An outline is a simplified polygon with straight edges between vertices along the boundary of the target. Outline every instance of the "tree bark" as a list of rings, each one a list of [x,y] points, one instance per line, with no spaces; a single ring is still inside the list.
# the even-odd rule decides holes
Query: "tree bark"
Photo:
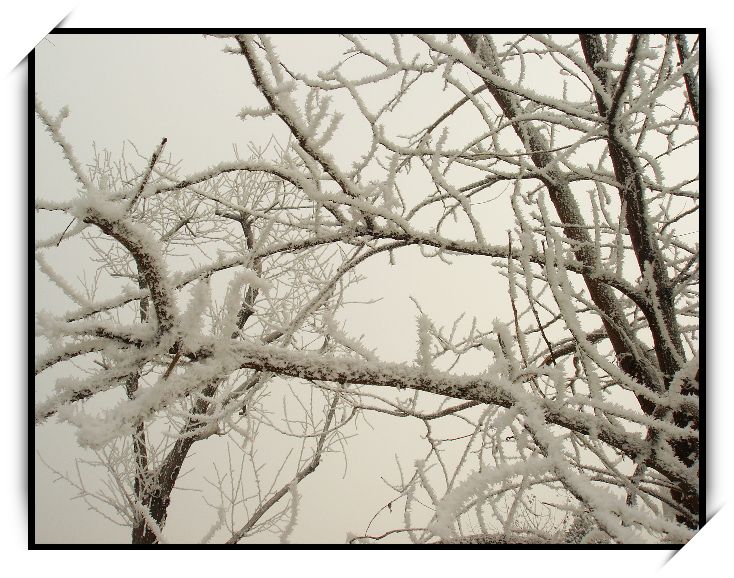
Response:
[[[648,293],[648,306],[644,312],[652,333],[659,367],[652,364],[637,340],[612,289],[586,273],[584,280],[593,303],[599,308],[604,326],[621,367],[626,373],[652,391],[659,393],[666,391],[681,365],[683,349],[674,309],[673,292],[660,250],[653,235],[646,212],[642,174],[636,159],[622,141],[622,129],[616,121],[625,95],[625,85],[635,61],[639,38],[635,36],[631,44],[626,65],[615,91],[611,106],[607,106],[602,95],[595,93],[600,114],[608,121],[607,139],[617,180],[623,185],[620,194],[625,203],[627,224],[637,260],[644,278],[649,272],[652,288]],[[547,141],[538,129],[529,122],[516,120],[522,111],[517,96],[495,85],[490,78],[484,78],[484,82],[523,143],[536,167],[544,171],[539,177],[547,187],[552,202],[564,227],[564,234],[577,243],[574,252],[577,259],[593,271],[597,266],[597,258],[583,218],[566,179],[548,149]],[[481,35],[465,34],[463,38],[470,50],[494,75],[504,76],[490,39]],[[595,67],[604,53],[600,38],[586,35],[581,40],[586,59],[603,85],[607,85],[608,75]],[[691,467],[699,456],[687,453],[690,443],[674,444],[673,450],[684,465]],[[656,405],[644,397],[637,396],[642,410],[649,415],[655,414]],[[677,501],[698,515],[698,493],[693,497]],[[662,321],[657,317],[655,304],[661,313]],[[690,494],[691,487],[677,495]],[[682,423],[688,418],[678,416]]]

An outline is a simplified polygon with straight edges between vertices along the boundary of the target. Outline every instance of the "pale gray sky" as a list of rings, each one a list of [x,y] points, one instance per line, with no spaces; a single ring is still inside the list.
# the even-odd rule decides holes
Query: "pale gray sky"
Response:
[[[264,144],[274,132],[282,141],[287,133],[277,122],[252,120],[243,124],[235,115],[243,105],[262,105],[242,58],[221,54],[222,41],[198,36],[56,35],[40,44],[36,53],[36,92],[53,114],[66,104],[72,111],[64,126],[64,133],[82,159],[89,159],[92,141],[116,154],[125,140],[133,141],[143,156],[151,153],[162,137],[168,138],[167,154],[182,161],[183,172],[198,170],[231,157],[233,142],[243,151],[249,141]],[[383,298],[378,304],[350,306],[339,318],[348,317],[350,335],[365,334],[364,342],[387,361],[411,361],[415,354],[415,310],[409,298],[414,297],[438,324],[449,323],[464,311],[481,318],[486,328],[494,317],[508,319],[509,307],[505,281],[488,266],[479,270],[474,261],[454,257],[452,266],[418,257],[416,248],[398,253],[399,267],[390,267],[385,256],[377,257],[358,268],[367,279],[350,294],[353,299]],[[349,442],[347,475],[342,479],[343,459],[331,455],[302,486],[301,508],[293,542],[343,542],[347,532],[361,532],[376,511],[395,495],[380,481],[380,475],[395,478],[395,453],[408,465],[423,453],[421,424],[375,414],[369,417],[374,428],[360,427],[360,435]],[[36,529],[38,541],[129,541],[129,529],[113,527],[79,502],[68,502],[72,492],[61,483],[52,484],[53,474],[36,464]],[[36,171],[37,195],[53,201],[71,197],[75,186],[57,150],[36,122]],[[190,496],[176,492],[165,534],[173,541],[196,541],[202,533],[184,522],[191,517],[214,520],[214,514],[197,495]],[[70,471],[73,458],[79,456],[71,430],[52,423],[36,429],[36,447],[53,466]],[[275,39],[284,60],[315,71],[335,40],[326,38],[282,38]],[[502,242],[511,223],[506,196],[487,209],[487,231],[496,223],[494,242]],[[36,309],[57,310],[66,306],[60,292],[37,276]],[[364,152],[355,147],[354,133],[341,131],[330,150],[344,166]],[[415,120],[441,112],[452,99],[442,102],[422,103],[425,109],[416,109]],[[189,462],[204,467],[219,456],[206,455],[207,446],[203,443]],[[69,272],[77,270],[81,253],[59,268]],[[59,223],[38,219],[37,228],[58,231]],[[399,509],[391,520],[381,520],[386,528],[401,526]],[[50,371],[39,386],[46,389],[54,375]],[[423,125],[412,126],[410,115],[405,118],[406,130]]]

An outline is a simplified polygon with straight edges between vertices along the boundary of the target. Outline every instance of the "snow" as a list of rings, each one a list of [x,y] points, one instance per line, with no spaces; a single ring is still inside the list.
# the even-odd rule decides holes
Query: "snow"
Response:
[[[416,362],[423,372],[430,373],[433,357],[431,351],[431,331],[432,325],[429,319],[426,315],[422,314],[417,318],[418,334],[418,348]]]
[[[50,345],[36,360],[36,373],[94,359],[104,361],[104,368],[55,380],[55,390],[35,407],[38,423],[53,413],[76,428],[79,445],[96,450],[130,434],[156,416],[190,419],[185,399],[208,403],[202,430],[183,432],[178,439],[223,431],[241,433],[250,443],[250,430],[238,427],[233,415],[272,374],[288,378],[288,388],[341,395],[345,404],[367,401],[390,413],[424,420],[434,455],[415,463],[415,477],[401,475],[405,528],[414,528],[423,499],[436,511],[428,529],[444,541],[462,540],[458,520],[487,503],[508,534],[524,491],[537,485],[560,487],[572,510],[582,511],[578,540],[632,542],[666,538],[686,542],[693,533],[649,508],[626,505],[627,473],[632,464],[643,465],[684,486],[697,487],[698,463],[687,469],[670,449],[673,440],[699,440],[698,430],[677,426],[662,409],[699,412],[696,392],[699,356],[681,362],[668,392],[662,386],[654,393],[615,364],[597,319],[606,314],[567,275],[572,271],[620,293],[620,315],[610,321],[631,319],[634,299],[650,298],[656,322],[665,328],[653,268],[645,266],[638,284],[625,280],[626,218],[607,215],[603,195],[620,187],[603,151],[595,165],[574,160],[607,139],[605,121],[596,111],[594,95],[612,107],[612,98],[573,42],[563,45],[545,35],[530,34],[518,42],[537,48],[527,60],[516,45],[500,55],[483,39],[474,55],[459,43],[424,34],[415,41],[425,55],[406,62],[401,38],[391,37],[394,56],[371,51],[363,38],[347,35],[358,58],[371,59],[377,70],[352,79],[346,62],[313,78],[284,68],[270,38],[236,37],[267,107],[243,107],[240,118],[284,124],[295,140],[277,163],[258,158],[217,163],[179,180],[174,169],[156,169],[156,180],[142,187],[140,204],[131,208],[134,189],[90,181],[60,129],[69,109],[52,118],[37,98],[36,111],[81,186],[72,203],[38,200],[36,209],[63,212],[74,218],[68,231],[36,243],[42,250],[93,226],[120,243],[148,288],[123,288],[113,297],[90,299],[53,267],[49,250],[35,253],[39,270],[74,303],[60,316],[39,312],[36,330]],[[451,262],[457,254],[506,269],[515,324],[483,318],[465,340],[445,339],[439,326],[421,310],[405,363],[385,363],[327,309],[347,295],[339,291],[352,280],[344,274],[378,252],[408,245],[418,245],[421,256]],[[647,131],[667,134],[691,121],[663,113],[659,97],[695,68],[697,54],[668,75],[652,73],[658,62],[637,65],[615,131],[626,125],[647,146]],[[441,411],[473,426],[487,448],[465,450],[455,470],[465,472],[476,455],[480,471],[450,480],[429,426],[435,415],[422,413],[417,391],[439,396]],[[388,121],[414,82],[432,78],[461,100],[429,128],[398,137]],[[295,208],[253,203],[231,190],[223,193],[216,188],[239,173],[262,173]],[[648,166],[640,176],[651,195],[697,196],[682,190],[691,180],[668,186],[670,166],[626,139],[618,145]],[[504,229],[496,231],[479,190],[506,181],[509,185],[519,248],[508,248]],[[549,49],[565,76],[563,99],[528,88],[529,60],[545,58]],[[198,229],[211,213],[218,222],[244,215],[257,225],[257,241],[223,243],[216,230]],[[339,147],[353,124],[339,107],[346,97],[360,123],[369,125],[365,147],[346,162]],[[140,377],[138,391],[100,409],[83,402]],[[294,539],[301,498],[295,481],[287,487],[290,500],[281,541]],[[261,292],[254,320],[240,331],[236,325],[248,288]],[[537,365],[551,354],[536,327],[550,317],[548,335],[565,349],[555,366]],[[483,360],[477,369],[440,371],[444,352]],[[392,100],[375,104],[366,91],[384,80],[399,86]],[[654,217],[647,232],[669,253],[684,246],[670,229],[662,240]],[[196,231],[162,244],[161,233],[185,216]],[[457,120],[466,102],[481,127],[458,145],[464,127]],[[568,183],[592,180],[589,229],[580,217],[587,199]],[[128,324],[134,302],[147,298],[152,312],[146,323]],[[163,224],[140,218],[139,210],[147,201],[165,206]],[[627,393],[653,402],[662,410],[650,417],[624,401]],[[491,497],[501,486],[514,500],[504,522]],[[626,69],[609,54],[597,67],[611,80]],[[204,261],[184,261],[176,251],[200,240]],[[216,301],[213,275],[224,271],[228,284],[222,305]],[[228,523],[221,508],[204,542]],[[379,387],[411,391],[410,399],[379,394]],[[558,219],[551,216],[545,195],[550,181]],[[494,111],[491,96],[506,97],[504,116]],[[645,44],[634,56],[638,61],[657,57]],[[315,436],[273,425],[272,430],[307,439]],[[514,130],[524,143],[507,145],[504,135]],[[575,83],[584,87],[580,100],[565,91]],[[645,332],[644,321],[634,319],[633,338]],[[407,179],[410,170],[423,171],[424,183]],[[296,280],[285,298],[282,293],[292,272]],[[475,425],[472,406],[486,405]],[[207,385],[217,386],[216,395],[201,396]],[[417,530],[408,531],[413,542],[426,539]],[[194,199],[183,211],[177,204],[180,199]],[[439,461],[447,482],[433,472]],[[458,79],[468,73],[477,88]],[[443,223],[459,215],[454,230]],[[491,532],[478,513],[481,531]],[[669,348],[679,336],[665,336]],[[152,522],[160,542],[166,538]]]

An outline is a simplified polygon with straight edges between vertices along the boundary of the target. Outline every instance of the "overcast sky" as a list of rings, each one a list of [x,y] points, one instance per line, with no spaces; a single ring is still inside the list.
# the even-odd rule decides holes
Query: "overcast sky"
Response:
[[[709,380],[720,376],[723,384],[728,374],[724,369],[731,316],[727,298],[731,279],[731,268],[710,265],[725,262],[728,244],[723,237],[731,211],[731,195],[725,194],[728,171],[727,155],[731,144],[724,141],[725,127],[731,127],[731,108],[725,104],[730,93],[731,75],[727,73],[728,52],[728,35],[719,7],[709,11],[704,8],[691,11],[688,3],[676,2],[668,4],[664,12],[656,5],[645,5],[638,2],[617,2],[614,9],[604,13],[604,24],[612,26],[627,26],[632,18],[637,22],[666,26],[680,23],[682,18],[693,25],[710,24],[709,51],[710,74],[707,89],[709,118],[715,118],[714,124],[709,119],[709,189],[711,196],[707,205],[709,227],[708,261],[713,274],[709,276],[708,293],[709,311],[716,311],[709,324]],[[220,25],[224,20],[222,10],[209,10],[195,18],[183,9],[171,12],[168,6],[152,7],[149,2],[128,2],[112,8],[106,3],[83,2],[67,21],[67,25],[120,25],[137,26],[143,19],[149,25]],[[530,26],[544,26],[550,24],[565,26],[589,25],[592,17],[585,2],[570,2],[568,9],[560,10],[550,2],[534,3],[522,11],[523,22]],[[471,25],[475,10],[445,10],[433,4],[421,3],[422,9],[414,12],[407,4],[401,8],[394,6],[394,17],[387,18],[396,25],[434,25],[439,20],[444,25]],[[726,445],[710,438],[709,468],[710,472],[709,503],[714,512],[724,501],[724,490],[731,478],[730,453]],[[259,19],[253,17],[253,6],[242,6],[253,26],[277,22],[281,25],[300,25],[317,22],[312,6],[299,3],[284,10],[280,5],[277,17],[268,12],[268,19],[263,20],[262,8],[254,12]],[[709,395],[709,418],[719,429],[714,432],[729,432],[728,403],[729,388],[718,388],[717,403]],[[615,552],[578,552],[574,555],[594,565],[596,574],[604,574],[608,566],[600,561],[619,561],[619,554]],[[11,99],[13,107],[8,107],[8,122],[14,114],[21,118],[22,101],[15,93],[24,94],[22,81],[16,84],[13,80]],[[382,26],[386,19],[385,12],[375,9],[364,12],[366,25]],[[462,553],[462,559],[467,566],[474,563],[484,568],[487,552]],[[513,6],[509,7],[495,23],[499,25],[516,25],[519,16]],[[7,132],[12,143],[5,149],[13,167],[23,165],[12,160],[19,154],[11,152],[17,148],[16,130]],[[17,212],[5,213],[8,226],[3,228],[3,234],[14,235]],[[516,565],[515,552],[495,552],[492,559]],[[658,552],[625,552],[625,558],[635,557],[639,565]],[[552,553],[541,553],[540,561],[534,567],[552,575],[554,569],[542,561],[552,558]],[[51,110],[56,99],[56,88],[52,88],[49,94],[41,94],[39,81],[39,92]],[[59,553],[54,553],[54,570],[63,574],[71,570],[80,572],[70,564],[58,569]],[[697,567],[716,554],[714,547],[707,556],[690,555]],[[123,138],[130,138],[129,134],[120,135],[113,134],[107,143],[113,147]],[[687,552],[706,552],[700,542],[686,547]],[[38,12],[40,2],[17,7],[32,12]],[[12,332],[6,335],[8,348],[13,348],[16,334]],[[353,573],[360,576],[366,566],[357,563]],[[567,554],[555,551],[557,561],[562,562]],[[117,575],[120,565],[109,569],[110,575]],[[393,567],[400,567],[406,562],[403,556]],[[63,71],[68,63],[58,63],[57,70]],[[11,247],[22,243],[13,236]],[[568,571],[558,566],[555,570],[567,575]],[[356,553],[348,552],[350,561],[356,559]],[[18,538],[14,526],[9,537]],[[160,135],[150,134],[151,144]],[[86,134],[80,142],[86,142],[92,135]],[[104,132],[107,123],[95,128]],[[434,568],[439,559],[433,557],[431,564]],[[50,516],[61,516],[60,512],[51,511]],[[146,126],[136,128],[143,135]],[[14,488],[4,495],[16,495]],[[531,553],[523,553],[527,559],[533,558]],[[81,75],[95,76],[88,70]],[[70,552],[74,560],[78,557],[76,552]],[[14,27],[13,34],[17,34],[20,27]],[[686,556],[680,555],[675,558],[681,561]],[[453,562],[440,568],[453,567]],[[303,18],[307,14],[313,14],[310,19]],[[25,73],[22,68],[16,78]],[[72,562],[71,556],[62,558]],[[226,14],[232,14],[229,5]],[[18,238],[25,239],[22,231]],[[335,22],[332,17],[327,24]],[[730,434],[721,438],[730,439]]]
[[[125,140],[133,141],[143,155],[150,153],[163,136],[168,138],[167,152],[187,170],[198,170],[232,156],[232,143],[244,147],[249,141],[265,142],[273,131],[272,125],[243,124],[235,115],[244,104],[260,101],[241,58],[221,54],[222,41],[196,36],[53,36],[39,45],[36,54],[36,92],[52,113],[67,104],[72,112],[63,129],[81,158],[90,158],[92,141],[117,153]],[[384,260],[368,262],[362,271],[368,279],[354,294],[359,298],[384,297],[378,304],[350,309],[350,332],[360,335],[386,360],[411,360],[415,350],[414,311],[408,297],[415,297],[445,324],[462,311],[447,306],[446,293],[456,297],[447,304],[461,304],[463,308],[485,318],[506,317],[508,310],[504,285],[500,289],[489,271],[479,271],[458,259],[449,272],[438,260],[403,259],[400,267],[389,267]],[[309,480],[293,542],[318,541],[343,542],[347,531],[361,531],[377,509],[394,494],[386,490],[378,476],[395,471],[392,450],[375,452],[375,448],[393,448],[410,464],[421,446],[414,442],[422,432],[418,425],[377,415],[371,418],[375,430],[362,427],[359,438],[350,441],[350,459],[346,478],[342,479],[342,459],[327,460]],[[92,513],[81,502],[69,503],[70,490],[61,483],[51,484],[52,474],[36,464],[36,536],[38,541],[129,541],[129,528],[116,528]],[[38,194],[47,199],[69,198],[75,187],[55,148],[36,122],[36,181]],[[68,470],[78,453],[71,430],[55,424],[36,428],[36,446],[53,465]],[[174,524],[177,513],[214,516],[194,498],[187,498],[186,508],[178,497],[166,530],[172,541],[197,539],[199,535],[188,534],[186,524]],[[36,287],[36,309],[64,308],[64,297],[52,287],[40,281]],[[295,39],[291,45],[293,59],[302,56],[304,65],[318,60],[319,44],[316,40],[308,51]]]

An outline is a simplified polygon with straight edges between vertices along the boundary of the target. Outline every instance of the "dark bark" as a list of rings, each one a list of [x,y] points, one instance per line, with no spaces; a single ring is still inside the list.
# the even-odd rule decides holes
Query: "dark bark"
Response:
[[[139,476],[146,480],[145,484],[139,483],[139,477],[136,473],[135,494],[141,504],[148,509],[152,518],[161,529],[165,526],[167,512],[171,502],[171,495],[184,462],[193,444],[202,437],[195,435],[196,430],[204,428],[204,424],[192,417],[180,432],[183,436],[177,440],[157,472],[148,472],[145,437],[134,436],[136,461],[144,457],[144,476]],[[150,544],[157,543],[158,539],[143,517],[139,516],[133,529],[132,544]],[[240,330],[254,312],[254,303],[258,293],[256,288],[248,287],[242,306],[237,317],[237,326]],[[196,402],[194,412],[199,415],[205,415],[210,405],[204,399],[211,398],[215,393],[218,385],[215,381],[204,388],[201,397]],[[255,240],[251,222],[243,214],[236,219],[240,223],[249,249],[254,248]],[[182,352],[178,349],[163,378],[167,380]],[[255,258],[253,267],[258,274],[262,274],[262,258]],[[142,423],[138,430],[144,435]],[[236,332],[231,338],[238,337]],[[138,446],[142,439],[142,447]]]
[[[546,186],[555,209],[564,226],[564,234],[576,244],[574,251],[576,259],[591,271],[598,269],[592,242],[579,208],[569,186],[568,181],[558,167],[552,154],[547,152],[548,146],[545,138],[536,127],[526,121],[513,121],[512,125],[517,135],[524,144],[536,166],[543,171],[543,176],[539,176]],[[653,391],[659,391],[663,388],[657,373],[636,343],[633,332],[611,287],[594,278],[592,273],[583,275],[590,297],[601,313],[602,322],[622,368],[625,372],[639,380]],[[491,73],[502,76],[502,71],[496,59],[490,44],[478,35],[462,35],[470,50],[485,63]],[[508,119],[515,119],[522,112],[514,94],[499,88],[489,80],[485,80],[486,85]],[[655,408],[644,398],[641,402],[649,414]]]
[[[699,123],[699,96],[698,83],[692,71],[684,72],[684,78],[687,90],[689,104],[695,121]],[[680,63],[682,65],[687,61],[690,55],[687,44],[687,40],[685,34],[676,34],[675,37]]]
[[[599,308],[604,326],[621,367],[626,373],[652,391],[661,393],[669,387],[684,358],[682,344],[674,307],[673,291],[661,252],[649,223],[645,201],[642,173],[636,158],[625,144],[623,129],[617,121],[626,93],[640,39],[635,35],[630,46],[627,60],[608,105],[603,95],[595,91],[599,113],[607,120],[607,140],[616,177],[621,186],[620,195],[626,208],[626,220],[637,261],[644,278],[649,278],[647,296],[642,308],[652,332],[657,360],[657,368],[641,348],[612,289],[586,273],[584,279],[592,301]],[[545,137],[530,122],[514,120],[523,112],[516,96],[497,87],[488,77],[484,82],[529,153],[536,167],[543,170],[543,176],[539,176],[546,186],[553,204],[564,227],[564,235],[576,243],[574,250],[576,259],[593,270],[598,262],[583,219],[566,179],[548,149]],[[495,75],[502,76],[502,70],[489,40],[479,35],[462,35],[470,51]],[[600,37],[582,34],[582,48],[587,61],[604,88],[608,90],[609,74],[597,68],[596,64],[603,59],[604,51]],[[675,444],[674,451],[683,464],[691,467],[697,460],[697,452],[687,453],[691,440],[683,444]],[[698,490],[689,486],[679,492],[688,496],[685,500],[675,500],[698,515]],[[641,407],[648,416],[655,413],[656,405],[643,396],[637,396]],[[686,419],[682,414],[679,418],[683,424]],[[661,320],[656,314],[656,307],[660,313]]]
[[[619,192],[626,210],[626,223],[637,262],[644,279],[648,275],[654,283],[654,290],[647,288],[647,304],[642,309],[651,330],[659,367],[663,375],[667,390],[684,357],[684,353],[675,311],[673,292],[664,259],[648,216],[642,172],[638,161],[618,119],[619,110],[626,91],[626,83],[636,60],[635,56],[639,45],[639,36],[634,36],[629,48],[627,60],[615,91],[611,107],[607,107],[602,96],[597,91],[595,95],[600,114],[607,120],[607,141],[616,179],[621,185]],[[581,42],[587,62],[601,80],[604,75],[596,68],[602,54],[600,37],[593,35],[581,35]],[[656,315],[656,304],[659,309],[662,319]],[[602,85],[608,89],[606,82],[602,80]]]
[[[586,61],[597,76],[606,91],[615,88],[612,106],[608,108],[602,95],[595,90],[596,101],[600,113],[607,123],[607,141],[616,179],[622,185],[619,192],[626,210],[626,221],[633,249],[643,277],[647,282],[647,306],[642,308],[653,338],[658,364],[664,379],[665,390],[669,388],[685,357],[675,310],[673,287],[667,272],[667,268],[648,215],[641,168],[625,133],[624,126],[618,120],[629,76],[637,61],[636,56],[641,37],[635,35],[631,41],[625,66],[615,87],[609,87],[606,76],[597,66],[604,54],[601,38],[597,35],[581,34],[580,39]],[[698,462],[698,444],[690,440],[672,442],[675,455],[686,466],[691,467]],[[676,501],[698,516],[698,495],[687,495],[679,489],[670,493]],[[698,430],[698,417],[682,412],[674,412],[674,422],[681,427],[690,426]],[[689,385],[683,395],[696,395],[698,388]],[[679,521],[692,525],[689,519],[679,516]]]
[[[111,220],[91,207],[83,220],[87,223],[94,224],[106,234],[119,242],[128,250],[135,261],[139,272],[150,292],[150,296],[158,323],[157,333],[160,337],[170,331],[173,326],[173,319],[170,313],[171,308],[170,297],[161,269],[155,258],[140,242],[137,234],[122,220]]]
[[[147,484],[143,489],[139,498],[142,505],[148,509],[152,518],[161,529],[165,526],[167,512],[171,502],[171,494],[174,488],[182,466],[193,444],[202,437],[195,435],[196,430],[202,428],[204,424],[192,418],[183,429],[181,433],[184,437],[179,438],[166,456],[158,471],[147,473]],[[132,537],[132,544],[151,544],[159,542],[156,535],[141,516],[141,521],[134,526]],[[195,411],[199,414],[205,414],[209,404],[200,399],[197,403]],[[212,396],[216,389],[216,384],[211,384],[203,390],[203,396]]]

